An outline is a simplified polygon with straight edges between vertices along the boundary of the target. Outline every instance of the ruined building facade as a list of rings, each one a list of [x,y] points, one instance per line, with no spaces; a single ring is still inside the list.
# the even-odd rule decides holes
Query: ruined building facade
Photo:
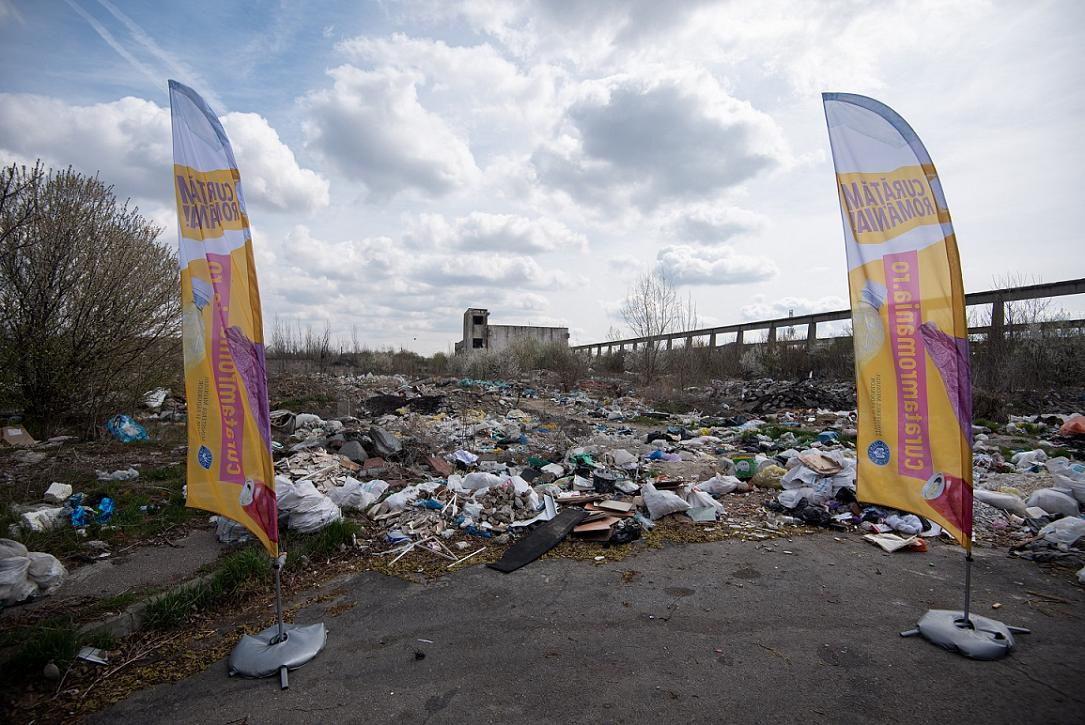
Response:
[[[522,338],[530,338],[546,343],[568,344],[569,336],[568,327],[543,327],[520,325],[493,325],[489,323],[489,311],[483,308],[468,308],[463,317],[463,339],[455,344],[455,354],[477,350],[487,350],[498,351],[508,346],[513,339]]]

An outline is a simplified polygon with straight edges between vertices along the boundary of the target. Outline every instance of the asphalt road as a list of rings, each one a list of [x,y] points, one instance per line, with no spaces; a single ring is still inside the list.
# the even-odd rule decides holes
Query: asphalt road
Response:
[[[667,547],[616,562],[539,561],[507,576],[478,566],[424,586],[369,573],[347,580],[347,595],[298,613],[297,623],[325,620],[330,630],[327,648],[317,659],[291,674],[291,689],[281,692],[275,680],[228,679],[224,661],[185,681],[144,690],[90,720],[103,723],[398,723],[910,723],[1082,723],[1085,717],[1085,592],[1065,574],[1053,575],[1031,562],[1007,558],[1004,551],[978,551],[974,579],[976,612],[1032,629],[1008,658],[995,662],[973,662],[916,638],[899,638],[926,609],[959,607],[963,563],[960,549],[937,545],[928,553],[885,554],[857,538],[821,535],[767,543],[735,542]],[[347,603],[355,606],[333,617],[324,610]]]

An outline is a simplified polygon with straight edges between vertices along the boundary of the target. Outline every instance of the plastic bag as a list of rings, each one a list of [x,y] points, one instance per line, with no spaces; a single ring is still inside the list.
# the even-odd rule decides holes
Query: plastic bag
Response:
[[[1079,503],[1085,504],[1085,464],[1071,462],[1063,456],[1047,460],[1046,467],[1055,480],[1055,487],[1069,491]]]
[[[253,535],[244,525],[225,516],[215,516],[211,518],[216,524],[216,540],[220,543],[227,544],[248,542],[253,539]]]
[[[1085,519],[1074,517],[1067,517],[1055,521],[1043,527],[1039,532],[1039,536],[1046,540],[1055,544],[1064,544],[1071,547],[1080,539],[1085,536]]]
[[[695,489],[716,496],[733,492],[742,484],[735,476],[717,475],[709,479],[695,485]]]
[[[643,484],[641,491],[642,498],[652,520],[656,520],[670,514],[686,511],[690,508],[689,504],[677,495],[669,491],[658,491],[653,484]]]
[[[64,520],[64,508],[58,507],[52,508],[45,508],[23,513],[20,517],[20,525],[25,529],[35,532],[47,531],[59,527]]]
[[[0,600],[5,604],[13,604],[25,600],[37,592],[37,585],[30,581],[27,576],[30,560],[28,555],[18,555],[0,558]]]
[[[479,472],[474,472],[466,475],[463,480],[462,487],[469,491],[474,491],[498,485],[502,482],[502,478],[494,474]]]
[[[1079,505],[1075,498],[1065,492],[1052,488],[1043,488],[1033,492],[1026,501],[1027,507],[1036,506],[1051,514],[1066,516],[1076,516],[1079,512]]]
[[[328,489],[328,496],[336,505],[345,510],[354,510],[365,511],[376,501],[378,496],[365,489],[365,484],[349,476],[343,486],[334,486]]]
[[[687,488],[687,492],[681,497],[693,508],[699,508],[710,507],[715,509],[720,512],[724,512],[725,506],[706,492],[698,490],[694,487],[682,487]]]
[[[755,474],[751,480],[751,484],[760,488],[765,488],[782,489],[782,480],[789,472],[785,469],[775,464],[771,464],[764,467]]]
[[[885,522],[895,530],[906,536],[913,536],[919,534],[923,529],[922,523],[918,516],[911,514],[907,514],[902,516],[894,514],[888,517]]]
[[[795,465],[780,479],[780,483],[783,489],[797,489],[809,487],[813,487],[817,482],[820,477],[816,472],[799,462]],[[797,457],[793,460],[797,461]]]
[[[307,413],[299,413],[294,418],[295,429],[311,429],[324,427],[324,422],[318,415]]]
[[[58,588],[62,583],[67,573],[66,569],[58,559],[50,554],[42,552],[32,552],[28,554],[29,560],[28,575],[29,579],[36,584],[41,594],[47,594]]]
[[[1015,465],[1018,471],[1028,471],[1034,468],[1038,470],[1038,466],[1047,460],[1047,454],[1041,449],[1036,449],[1032,451],[1020,452],[1013,455],[1010,462]]]
[[[130,443],[136,441],[143,441],[148,439],[147,433],[144,427],[133,419],[126,415],[116,415],[106,423],[107,430],[119,441],[123,443]]]
[[[793,509],[798,506],[802,499],[811,500],[815,497],[815,490],[810,487],[786,489],[779,494],[778,499],[780,504],[789,509]]]
[[[278,506],[280,511],[288,513],[288,528],[304,533],[310,533],[318,530],[343,517],[340,509],[328,497],[317,490],[312,482],[307,480],[294,483],[282,477],[277,477],[276,482]]]
[[[973,494],[976,499],[1001,510],[1017,515],[1023,518],[1027,517],[1025,503],[1018,497],[1008,493],[1004,493],[980,489],[975,489]]]

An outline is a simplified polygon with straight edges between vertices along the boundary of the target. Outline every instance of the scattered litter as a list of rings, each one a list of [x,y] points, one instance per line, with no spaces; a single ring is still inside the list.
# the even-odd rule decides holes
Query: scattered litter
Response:
[[[116,415],[106,423],[107,430],[119,441],[123,443],[128,443],[148,440],[148,435],[146,429],[140,424],[133,419],[126,415]]]

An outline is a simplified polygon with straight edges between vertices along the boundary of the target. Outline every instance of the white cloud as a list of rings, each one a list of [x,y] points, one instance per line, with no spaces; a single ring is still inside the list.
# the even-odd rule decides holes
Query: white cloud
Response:
[[[476,181],[480,173],[467,142],[450,128],[440,116],[423,108],[418,98],[417,85],[421,79],[420,74],[387,68],[368,71],[347,64],[328,71],[334,82],[332,88],[311,92],[302,100],[307,113],[304,128],[308,145],[319,152],[346,177],[361,182],[377,197],[387,198],[407,189],[415,189],[436,197],[468,186]]]
[[[646,210],[669,201],[690,201],[717,196],[786,161],[788,153],[782,133],[772,118],[728,94],[714,77],[700,71],[666,71],[649,79],[626,76],[614,77],[584,85],[582,96],[568,109],[563,133],[557,140],[536,152],[533,159],[540,180],[569,194],[573,198],[605,206],[618,205],[626,199]]]
[[[641,273],[645,270],[646,266],[644,262],[635,256],[626,254],[617,254],[609,257],[607,261],[608,269],[613,273],[624,276],[628,276]]]
[[[292,150],[281,141],[278,134],[261,115],[250,113],[230,113],[223,117],[222,121],[233,146],[243,175],[246,197],[282,210],[297,211],[312,211],[329,205],[329,182],[315,171],[300,167]]]
[[[583,235],[572,231],[559,222],[546,218],[531,219],[516,215],[473,212],[469,215],[449,221],[442,214],[423,214],[409,226],[404,236],[405,243],[418,248],[451,249],[513,253],[541,253],[569,249],[583,251],[587,249],[587,240]]]
[[[52,167],[72,166],[85,174],[99,173],[103,181],[116,187],[118,195],[169,204],[174,200],[169,170],[172,166],[170,111],[150,101],[132,97],[86,106],[71,105],[57,98],[23,94],[0,94],[0,153],[23,158],[39,158]],[[329,204],[328,182],[312,170],[300,168],[292,152],[280,139],[264,118],[256,114],[232,113],[221,118],[233,141],[246,191],[246,202],[285,211],[306,212]]]
[[[729,247],[711,248],[686,245],[673,245],[662,248],[657,256],[657,268],[676,284],[706,285],[726,285],[768,280],[778,275],[778,268],[772,260],[761,256],[741,254]]]
[[[679,208],[670,212],[666,225],[670,234],[681,241],[698,243],[708,245],[724,243],[739,235],[759,231],[766,226],[767,219],[760,214],[732,206],[693,205],[689,207]]]
[[[755,295],[752,302],[739,308],[744,320],[754,320],[773,319],[786,317],[791,314],[800,315],[840,310],[849,308],[847,300],[836,296],[827,296],[814,299],[804,297],[788,296],[769,301],[764,295]]]
[[[443,102],[444,110],[466,128],[484,131],[486,137],[492,137],[526,123],[529,127],[556,118],[560,111],[553,102],[556,82],[561,73],[557,68],[545,65],[535,65],[525,72],[490,45],[452,46],[440,40],[409,37],[399,33],[386,37],[359,36],[342,42],[335,47],[352,59],[381,69],[388,68],[420,75],[419,86],[429,95]]]
[[[0,26],[10,22],[17,22],[22,23],[23,19],[18,9],[12,0],[0,0]]]

